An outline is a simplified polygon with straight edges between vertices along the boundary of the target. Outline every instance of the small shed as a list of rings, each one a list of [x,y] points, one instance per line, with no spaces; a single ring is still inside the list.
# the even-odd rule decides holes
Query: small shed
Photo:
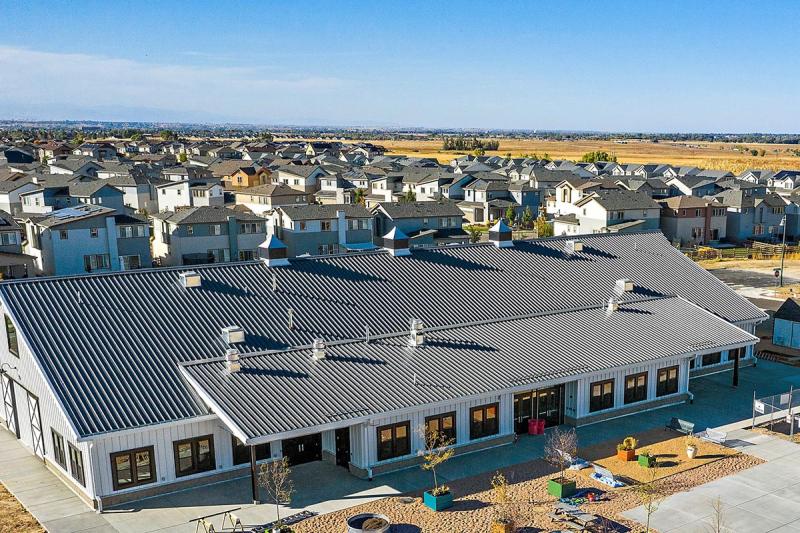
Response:
[[[800,300],[793,298],[788,298],[775,313],[773,329],[773,344],[787,347],[795,349],[800,349]]]

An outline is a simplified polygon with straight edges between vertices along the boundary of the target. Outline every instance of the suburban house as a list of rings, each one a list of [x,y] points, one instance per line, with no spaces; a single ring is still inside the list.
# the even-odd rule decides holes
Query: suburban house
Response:
[[[11,279],[27,277],[34,274],[34,258],[22,253],[22,243],[24,239],[23,228],[15,221],[13,216],[7,212],[0,210],[0,279]]]
[[[211,181],[213,177],[210,171],[205,168],[194,166],[176,166],[174,167],[168,167],[161,170],[162,177],[165,181],[182,182],[189,180],[207,180]]]
[[[318,165],[283,165],[278,168],[277,173],[277,180],[272,181],[280,183],[305,192],[311,196],[320,189],[319,179],[329,174]]]
[[[558,216],[564,214],[569,214],[575,212],[575,204],[584,197],[598,190],[604,189],[619,190],[620,188],[617,182],[611,180],[593,179],[588,180],[579,178],[571,178],[563,181],[555,187],[555,193],[548,202],[547,207],[548,214]]]
[[[39,186],[29,179],[24,179],[0,181],[0,210],[15,215],[23,210],[22,199],[21,195],[28,192],[39,190]]]
[[[214,206],[219,207],[224,205],[224,190],[220,182],[212,177],[208,179],[195,179],[180,181],[169,181],[156,185],[158,210],[162,212],[173,211],[183,207],[195,207]]]
[[[681,246],[706,245],[718,242],[726,238],[727,218],[727,212],[726,207],[715,200],[682,195],[661,200],[661,230],[670,241]]]
[[[353,250],[373,249],[372,214],[365,208],[356,204],[335,204],[323,205],[313,204],[278,207],[271,215],[274,234],[286,246],[288,256],[340,254]]]
[[[373,224],[373,230],[376,244],[383,245],[383,236],[396,227],[409,238],[409,248],[469,242],[469,235],[462,229],[462,222],[463,212],[455,203],[446,201],[437,202],[433,201],[418,201],[416,202],[406,202],[380,203],[370,209],[374,217]]]
[[[210,263],[222,263],[232,261],[248,261],[255,258],[257,247],[266,240],[268,221],[262,217],[246,212],[219,206],[206,206],[180,209],[176,211],[167,211],[152,215],[154,236],[152,246],[154,260],[161,266],[192,265]]]
[[[701,197],[710,196],[722,191],[722,188],[716,183],[715,179],[696,175],[687,175],[673,178],[665,181],[666,185],[677,191],[673,194],[690,195]]]
[[[575,203],[572,213],[554,218],[554,235],[601,233],[609,232],[614,233],[658,229],[660,222],[660,205],[644,193],[618,189],[598,189]]]
[[[279,207],[285,206],[304,205],[308,204],[308,195],[304,191],[298,190],[282,184],[265,184],[235,191],[235,201],[236,205],[244,206],[257,215],[263,215]]]
[[[723,191],[712,198],[716,200],[727,207],[726,239],[733,242],[742,242],[746,240],[777,241],[783,237],[783,229],[780,224],[784,218],[787,205],[786,201],[774,192],[762,196],[748,195],[745,190],[731,190]],[[793,238],[792,232],[786,232]]]
[[[102,169],[102,166],[92,159],[83,155],[82,157],[71,157],[63,159],[57,159],[48,161],[48,167],[51,174],[63,174],[71,176],[87,176],[96,177],[98,170]]]
[[[504,230],[491,243],[408,251],[401,239],[387,242],[388,251],[289,260],[274,237],[260,249],[261,261],[61,278],[15,280],[0,284],[0,300],[6,324],[0,336],[3,393],[18,399],[0,412],[16,437],[86,501],[96,509],[245,475],[259,463],[284,457],[292,464],[325,461],[366,479],[419,464],[423,443],[416,428],[450,428],[456,454],[510,444],[532,418],[544,419],[547,426],[566,424],[580,427],[689,400],[694,376],[753,363],[754,328],[767,315],[682,254],[657,232],[515,242]],[[159,319],[149,328],[135,327],[131,309],[143,309]]]
[[[52,179],[35,188],[20,194],[22,213],[45,213],[81,204],[97,205],[107,207],[114,210],[123,210],[124,206],[123,193],[111,185],[105,180],[89,179],[82,180],[78,179],[66,181],[58,179]]]
[[[616,180],[616,184],[621,188],[642,192],[654,199],[661,199],[671,196],[671,188],[660,178],[654,178],[644,179],[633,177],[627,177]]]
[[[127,270],[151,266],[149,227],[147,220],[132,215],[118,214],[115,209],[99,205],[83,204],[38,215],[28,215],[25,220],[27,240],[24,250],[26,254],[34,257],[34,265],[38,274],[49,275],[70,275],[97,272]]]
[[[786,299],[774,315],[773,328],[772,343],[777,346],[781,346],[796,350],[800,349],[800,300],[791,297]]]
[[[791,190],[799,186],[800,186],[800,171],[790,170],[782,170],[777,172],[767,179],[767,185],[772,189],[776,189]]]

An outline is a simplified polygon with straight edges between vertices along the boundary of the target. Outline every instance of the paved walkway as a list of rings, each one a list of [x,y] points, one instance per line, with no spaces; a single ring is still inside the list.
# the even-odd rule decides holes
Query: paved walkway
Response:
[[[671,496],[663,501],[656,512],[651,516],[651,526],[662,533],[706,533],[716,530],[714,526],[719,523],[723,532],[738,532],[757,533],[768,532],[781,533],[800,532],[800,446],[785,440],[741,429],[728,432],[729,444],[743,452],[764,459],[766,463]],[[642,523],[646,522],[646,512],[642,506],[624,513],[626,517]],[[717,513],[713,507],[717,499],[721,504],[721,512]]]
[[[191,519],[240,507],[237,513],[246,524],[259,525],[275,520],[275,508],[270,505],[252,506],[249,477],[143,500],[106,510],[101,514],[94,513],[7,432],[0,430],[0,479],[32,514],[54,532],[100,531],[141,532],[195,532],[195,525]],[[683,404],[624,417],[578,429],[580,446],[588,446],[661,426],[673,415],[695,422],[698,429],[721,426],[750,418],[753,389],[761,396],[787,391],[790,385],[800,389],[800,369],[774,363],[760,362],[759,367],[742,369],[739,389],[730,388],[730,372],[692,380],[691,389],[696,396],[693,404]],[[381,476],[370,482],[356,478],[340,467],[318,462],[297,466],[292,471],[297,491],[290,508],[280,510],[283,516],[306,509],[318,513],[331,512],[390,495],[428,489],[431,482],[430,473],[414,468]],[[456,457],[441,466],[438,471],[445,482],[529,461],[542,456],[544,438],[524,436],[516,444]],[[213,519],[214,528],[220,527],[222,516]]]

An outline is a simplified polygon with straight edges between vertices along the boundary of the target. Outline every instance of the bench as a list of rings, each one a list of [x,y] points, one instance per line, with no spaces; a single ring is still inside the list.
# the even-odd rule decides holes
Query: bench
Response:
[[[673,417],[667,425],[666,423],[665,429],[671,429],[680,433],[688,435],[693,435],[694,425],[696,424],[674,417]]]
[[[613,488],[617,488],[625,486],[623,482],[617,479],[611,471],[597,464],[593,464],[594,473],[589,476],[595,480]]]
[[[568,469],[573,470],[580,470],[586,468],[590,466],[589,462],[585,460],[578,457],[574,457],[570,454],[562,451],[563,450],[556,450],[559,455],[563,458],[565,464],[568,464]]]
[[[696,435],[699,438],[705,441],[715,443],[715,444],[724,445],[727,439],[727,433],[722,431],[707,428],[706,430]]]

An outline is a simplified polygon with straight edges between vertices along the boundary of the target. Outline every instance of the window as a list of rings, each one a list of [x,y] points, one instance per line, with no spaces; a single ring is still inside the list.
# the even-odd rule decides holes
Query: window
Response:
[[[614,406],[614,379],[592,383],[590,386],[590,412],[611,408]]]
[[[240,233],[245,234],[252,234],[260,232],[260,224],[256,223],[241,223],[240,226]]]
[[[93,238],[97,238],[99,235],[99,229],[97,228],[90,228],[90,237]]]
[[[84,260],[85,272],[91,272],[97,270],[108,270],[110,266],[109,254],[95,254],[93,255],[85,255]]]
[[[17,334],[15,326],[9,316],[5,314],[5,322],[7,339],[9,352],[15,356],[19,357],[19,353],[18,340]]]
[[[657,386],[656,395],[661,396],[678,393],[678,366],[674,366],[672,367],[664,368],[658,370],[657,379]]]
[[[141,268],[140,258],[139,255],[129,255],[125,256],[120,256],[120,266],[122,271],[138,269]]]
[[[192,234],[193,236],[193,226],[191,225],[187,225],[186,228],[187,235],[191,236]]]
[[[425,418],[425,423],[426,433],[438,432],[439,435],[443,440],[455,442],[456,438],[456,412],[451,412]]]
[[[112,478],[114,490],[119,490],[134,486],[147,484],[156,481],[155,460],[154,448],[152,446],[144,448],[110,454],[112,473]]]
[[[625,380],[624,403],[627,404],[642,401],[647,398],[647,372],[626,376]]]
[[[255,259],[255,254],[254,250],[240,250],[239,253],[239,260],[242,261],[251,261]]]
[[[402,422],[397,424],[377,427],[378,449],[378,460],[381,461],[410,454],[410,422]]]
[[[304,231],[306,230],[306,222],[304,221],[296,221],[298,222],[294,222],[294,228],[295,230]]]
[[[320,221],[320,225],[321,231],[331,231],[331,221],[327,220]]]
[[[131,238],[133,235],[133,227],[131,226],[119,226],[118,229],[118,237],[121,238]]]
[[[705,366],[717,364],[721,362],[721,352],[717,352],[713,353],[705,354],[702,357],[702,366]]]
[[[55,461],[65,470],[67,469],[66,454],[63,436],[51,428],[51,433],[53,444],[53,452]]]
[[[210,234],[213,236],[217,236],[221,235],[221,225],[219,224],[214,224],[210,225]]]
[[[176,477],[181,477],[215,469],[215,464],[213,436],[209,435],[181,441],[173,442]]]
[[[68,443],[69,453],[70,472],[73,478],[83,486],[85,486],[85,479],[83,462],[82,457],[82,452],[76,448],[70,443]]]
[[[470,409],[470,439],[476,439],[496,434],[499,432],[498,411],[499,404],[495,403]]]
[[[68,231],[66,230],[60,230],[59,232],[59,236],[60,240],[67,240],[68,238]]]
[[[228,262],[230,259],[229,253],[229,249],[211,249],[207,251],[207,262],[212,263]]]
[[[2,239],[2,245],[11,245],[18,244],[17,234],[14,232],[5,232],[0,234]]]
[[[250,447],[246,445],[236,437],[232,435],[233,464],[236,465],[248,463],[250,462]],[[270,443],[255,445],[256,457],[257,461],[265,460],[271,458]]]

